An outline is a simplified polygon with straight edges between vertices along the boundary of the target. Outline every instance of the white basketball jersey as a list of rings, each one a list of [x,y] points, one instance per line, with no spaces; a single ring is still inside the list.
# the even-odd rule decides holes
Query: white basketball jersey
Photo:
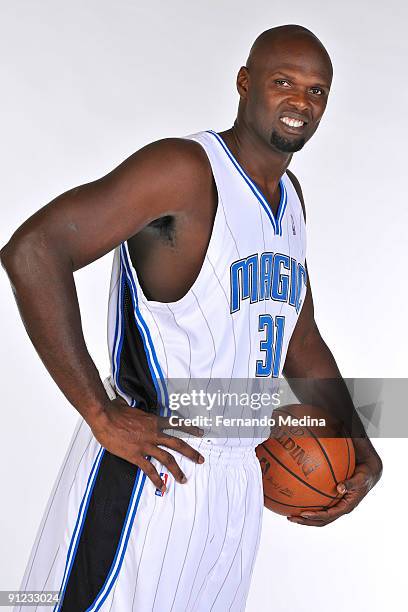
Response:
[[[147,299],[143,292],[125,242],[115,249],[109,306],[108,338],[111,361],[111,376],[115,390],[131,404],[150,409],[156,398],[161,407],[168,404],[167,381],[173,379],[195,380],[275,379],[281,376],[290,339],[304,301],[307,280],[305,266],[306,233],[302,206],[291,181],[285,172],[280,181],[280,203],[275,216],[260,190],[234,157],[220,136],[211,130],[186,137],[200,143],[208,156],[218,192],[218,204],[208,248],[200,271],[192,286],[182,298],[174,302],[163,303]]]

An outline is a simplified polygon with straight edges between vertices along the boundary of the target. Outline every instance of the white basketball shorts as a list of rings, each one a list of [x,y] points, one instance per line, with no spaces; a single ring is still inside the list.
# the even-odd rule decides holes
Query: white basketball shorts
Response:
[[[177,483],[167,469],[153,458],[153,464],[166,482],[167,490],[163,496],[139,468],[110,453],[99,444],[86,422],[80,417],[48,503],[25,571],[20,590],[59,591],[59,602],[54,607],[38,605],[36,612],[92,612],[98,610],[105,612],[236,612],[244,610],[260,536],[263,507],[262,475],[253,446],[221,446],[208,439],[188,439],[205,458],[204,464],[196,464],[179,453],[171,451],[188,479],[186,484]],[[24,612],[24,607],[16,606],[13,612]]]

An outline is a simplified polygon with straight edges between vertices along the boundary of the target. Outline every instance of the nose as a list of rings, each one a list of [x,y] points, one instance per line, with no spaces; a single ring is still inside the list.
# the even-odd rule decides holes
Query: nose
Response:
[[[288,99],[288,103],[295,109],[299,112],[304,112],[305,110],[310,111],[310,102],[307,96],[306,92],[297,91],[292,93]]]

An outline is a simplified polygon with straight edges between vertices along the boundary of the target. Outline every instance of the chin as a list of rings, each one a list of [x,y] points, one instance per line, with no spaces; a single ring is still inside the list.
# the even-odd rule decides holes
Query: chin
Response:
[[[306,142],[306,140],[304,137],[291,139],[281,135],[276,131],[274,130],[271,135],[270,141],[273,146],[278,150],[284,153],[293,153],[298,151],[302,149]]]

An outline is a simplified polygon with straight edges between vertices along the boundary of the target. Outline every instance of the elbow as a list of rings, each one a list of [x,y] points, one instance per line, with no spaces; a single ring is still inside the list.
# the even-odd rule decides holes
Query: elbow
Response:
[[[3,246],[0,251],[0,261],[1,265],[6,272],[8,272],[12,265],[12,263],[15,259],[15,245],[12,239],[8,243]]]
[[[41,237],[37,234],[30,234],[18,235],[18,231],[15,235],[13,235],[7,244],[3,246],[0,252],[0,261],[1,265],[11,279],[32,270],[33,263],[43,257],[44,247],[41,243]]]
[[[70,256],[67,254],[62,241],[58,247],[54,238],[50,240],[46,232],[39,230],[24,231],[18,230],[0,251],[0,261],[8,276],[14,286],[18,281],[35,280],[43,282],[44,274],[48,274],[52,271],[63,271],[67,270],[72,271],[72,262]]]

